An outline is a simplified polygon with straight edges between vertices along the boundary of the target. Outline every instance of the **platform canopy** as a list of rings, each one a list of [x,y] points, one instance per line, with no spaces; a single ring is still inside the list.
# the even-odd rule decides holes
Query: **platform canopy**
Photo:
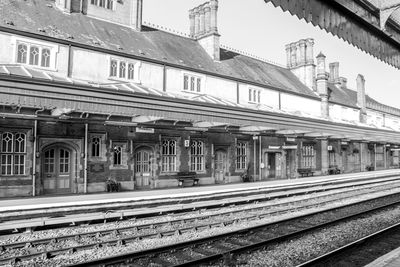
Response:
[[[284,11],[288,11],[293,15],[325,30],[355,46],[367,53],[397,68],[400,68],[400,0],[295,0],[264,0],[266,3],[271,2],[275,7],[279,7]]]

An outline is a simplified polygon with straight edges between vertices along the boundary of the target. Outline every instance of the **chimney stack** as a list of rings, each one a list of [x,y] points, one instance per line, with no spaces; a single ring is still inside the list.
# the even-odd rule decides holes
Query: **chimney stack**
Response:
[[[326,72],[326,64],[325,59],[327,58],[320,52],[317,57],[317,75],[316,82],[317,92],[319,95],[321,99],[321,116],[324,118],[329,118],[329,113],[328,92],[328,76]]]
[[[339,76],[339,62],[332,62],[334,63],[330,63],[329,66],[330,71],[329,80],[332,83],[338,84],[340,83]]]
[[[218,0],[211,0],[190,10],[189,9],[190,29],[190,36],[194,39],[196,39],[199,43],[205,50],[214,60],[219,61],[220,59],[220,36],[218,32],[217,24],[217,20]]]
[[[303,39],[293,43],[286,45],[287,61],[287,66],[300,80],[303,83],[311,89],[315,90],[315,72],[314,57],[313,52],[314,40],[310,38],[306,39]]]
[[[132,1],[131,12],[131,14],[130,27],[137,31],[141,31],[142,27],[142,18],[143,4],[143,0],[129,0]]]
[[[366,106],[365,87],[365,79],[363,75],[359,74],[358,75],[356,80],[357,84],[357,103],[360,108],[360,122],[365,123],[367,122],[366,118],[367,118],[366,110]]]

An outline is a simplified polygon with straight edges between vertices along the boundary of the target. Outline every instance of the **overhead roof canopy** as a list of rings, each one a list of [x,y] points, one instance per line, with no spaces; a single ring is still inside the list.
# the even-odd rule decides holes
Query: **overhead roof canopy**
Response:
[[[275,7],[279,7],[284,11],[289,11],[292,15],[296,15],[299,19],[303,19],[333,34],[375,57],[397,68],[400,68],[400,0],[331,0],[327,1],[323,0],[264,0],[266,3],[271,2]]]

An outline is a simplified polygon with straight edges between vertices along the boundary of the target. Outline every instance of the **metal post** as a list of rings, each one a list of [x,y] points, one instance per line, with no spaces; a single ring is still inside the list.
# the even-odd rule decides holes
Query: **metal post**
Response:
[[[374,144],[374,171],[376,171],[377,164],[376,161],[377,157],[376,156],[376,144]]]
[[[256,139],[257,139],[254,135],[253,137],[253,149],[254,153],[253,157],[254,155],[253,160],[253,180],[255,180],[256,174]]]
[[[33,138],[33,149],[32,170],[32,196],[36,196],[36,160],[37,134],[37,120],[34,121]]]
[[[388,168],[387,167],[387,154],[385,153],[387,153],[386,149],[386,145],[383,146],[384,158],[384,169]]]
[[[88,156],[88,123],[85,123],[85,132],[84,149],[84,193],[87,193],[87,176]]]

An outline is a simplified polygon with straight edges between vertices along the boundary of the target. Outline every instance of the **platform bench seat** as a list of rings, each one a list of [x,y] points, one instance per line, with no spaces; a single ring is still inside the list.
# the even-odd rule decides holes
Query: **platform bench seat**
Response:
[[[302,177],[311,175],[312,177],[315,171],[311,168],[298,168],[297,170],[298,172],[301,176]]]
[[[180,187],[184,187],[185,181],[190,181],[193,187],[194,186],[198,185],[199,180],[200,179],[196,178],[196,172],[178,172],[176,178],[178,181],[178,186]]]
[[[331,175],[336,174],[340,174],[341,172],[341,171],[338,167],[337,165],[332,165],[330,166],[329,166],[328,170],[328,174]]]

